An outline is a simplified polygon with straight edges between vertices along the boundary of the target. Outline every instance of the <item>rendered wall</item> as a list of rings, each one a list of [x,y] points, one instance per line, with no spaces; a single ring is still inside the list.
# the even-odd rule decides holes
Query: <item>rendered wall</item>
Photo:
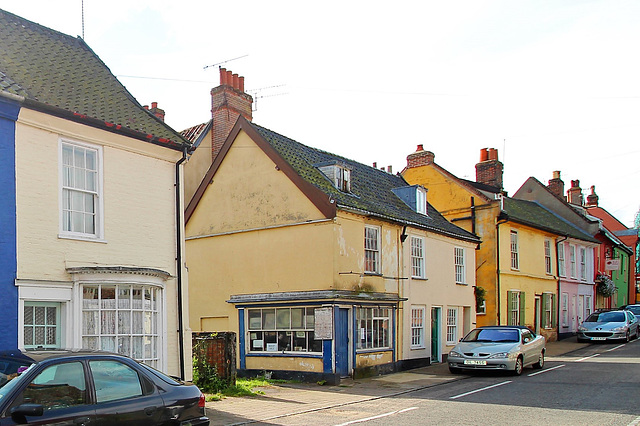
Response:
[[[16,130],[18,144],[16,152],[17,172],[17,244],[18,250],[17,279],[32,281],[71,282],[71,277],[65,268],[82,266],[115,265],[133,267],[156,268],[170,273],[172,277],[176,275],[175,164],[182,157],[179,152],[32,111],[23,109]],[[60,238],[59,163],[59,137],[103,147],[104,207],[104,242],[94,242]],[[177,298],[176,280],[171,278],[166,282],[165,293],[166,300],[168,364],[169,372],[178,374]]]
[[[17,347],[18,301],[18,292],[15,286],[16,270],[16,223],[15,170],[15,124],[19,111],[18,105],[9,102],[0,97],[0,295],[0,310],[2,314],[0,318],[0,348],[13,348]]]
[[[212,163],[211,140],[211,132],[209,131],[204,135],[200,145],[198,147],[189,157],[188,161],[184,165],[184,197],[188,205],[189,201],[190,201]]]

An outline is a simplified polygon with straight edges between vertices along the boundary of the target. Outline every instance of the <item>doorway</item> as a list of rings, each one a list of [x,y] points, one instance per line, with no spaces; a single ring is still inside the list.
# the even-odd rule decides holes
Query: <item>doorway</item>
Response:
[[[536,295],[535,300],[534,321],[534,326],[535,330],[533,331],[537,334],[540,334],[541,324],[541,318],[542,314],[541,309],[541,297]]]
[[[431,362],[441,362],[440,349],[440,327],[441,307],[432,307],[431,312]]]

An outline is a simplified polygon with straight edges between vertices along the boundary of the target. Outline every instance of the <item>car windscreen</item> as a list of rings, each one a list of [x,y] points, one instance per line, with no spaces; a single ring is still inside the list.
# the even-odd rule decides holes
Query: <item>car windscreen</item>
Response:
[[[0,357],[0,387],[4,386],[7,383],[14,378],[33,363],[28,361],[28,360],[17,357]]]
[[[466,336],[463,340],[465,342],[482,342],[505,343],[512,343],[519,342],[520,338],[519,330],[515,329],[475,329]]]
[[[606,312],[594,313],[589,316],[586,320],[586,322],[625,322],[626,318],[625,313],[621,311],[615,311],[611,312]]]

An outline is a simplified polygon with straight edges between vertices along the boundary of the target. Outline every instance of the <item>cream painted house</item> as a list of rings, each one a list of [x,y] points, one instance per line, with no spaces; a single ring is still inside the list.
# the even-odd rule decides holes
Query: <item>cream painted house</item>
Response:
[[[190,323],[194,332],[237,332],[239,375],[267,370],[282,376],[301,376],[307,379],[339,382],[340,377],[395,371],[437,361],[475,323],[474,270],[478,238],[448,222],[427,203],[425,188],[410,185],[400,176],[306,146],[255,124],[240,117],[186,209],[186,242],[190,284]]]
[[[0,141],[2,152],[0,221],[0,248],[3,265],[1,277],[0,348],[85,348],[106,350],[125,354],[175,375],[191,376],[190,334],[188,328],[186,303],[181,307],[180,294],[187,296],[187,280],[181,261],[183,257],[182,166],[189,143],[136,101],[81,39],[70,37],[0,10],[0,37],[4,41],[0,64]]]

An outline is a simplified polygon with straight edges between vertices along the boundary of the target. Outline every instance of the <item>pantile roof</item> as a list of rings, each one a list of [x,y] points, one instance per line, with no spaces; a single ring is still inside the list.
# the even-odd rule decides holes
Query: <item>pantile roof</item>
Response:
[[[263,127],[250,123],[257,132],[296,172],[300,177],[326,194],[336,202],[338,208],[354,210],[362,214],[398,222],[465,240],[479,242],[479,237],[449,222],[430,205],[428,205],[427,215],[416,212],[393,192],[394,189],[410,186],[400,174],[394,175],[340,156],[307,146]],[[351,193],[342,192],[319,170],[318,166],[337,163],[351,170]]]
[[[72,37],[32,22],[0,9],[0,91],[24,98],[25,106],[101,128],[176,149],[181,149],[190,144],[181,135],[143,108],[80,37]]]

